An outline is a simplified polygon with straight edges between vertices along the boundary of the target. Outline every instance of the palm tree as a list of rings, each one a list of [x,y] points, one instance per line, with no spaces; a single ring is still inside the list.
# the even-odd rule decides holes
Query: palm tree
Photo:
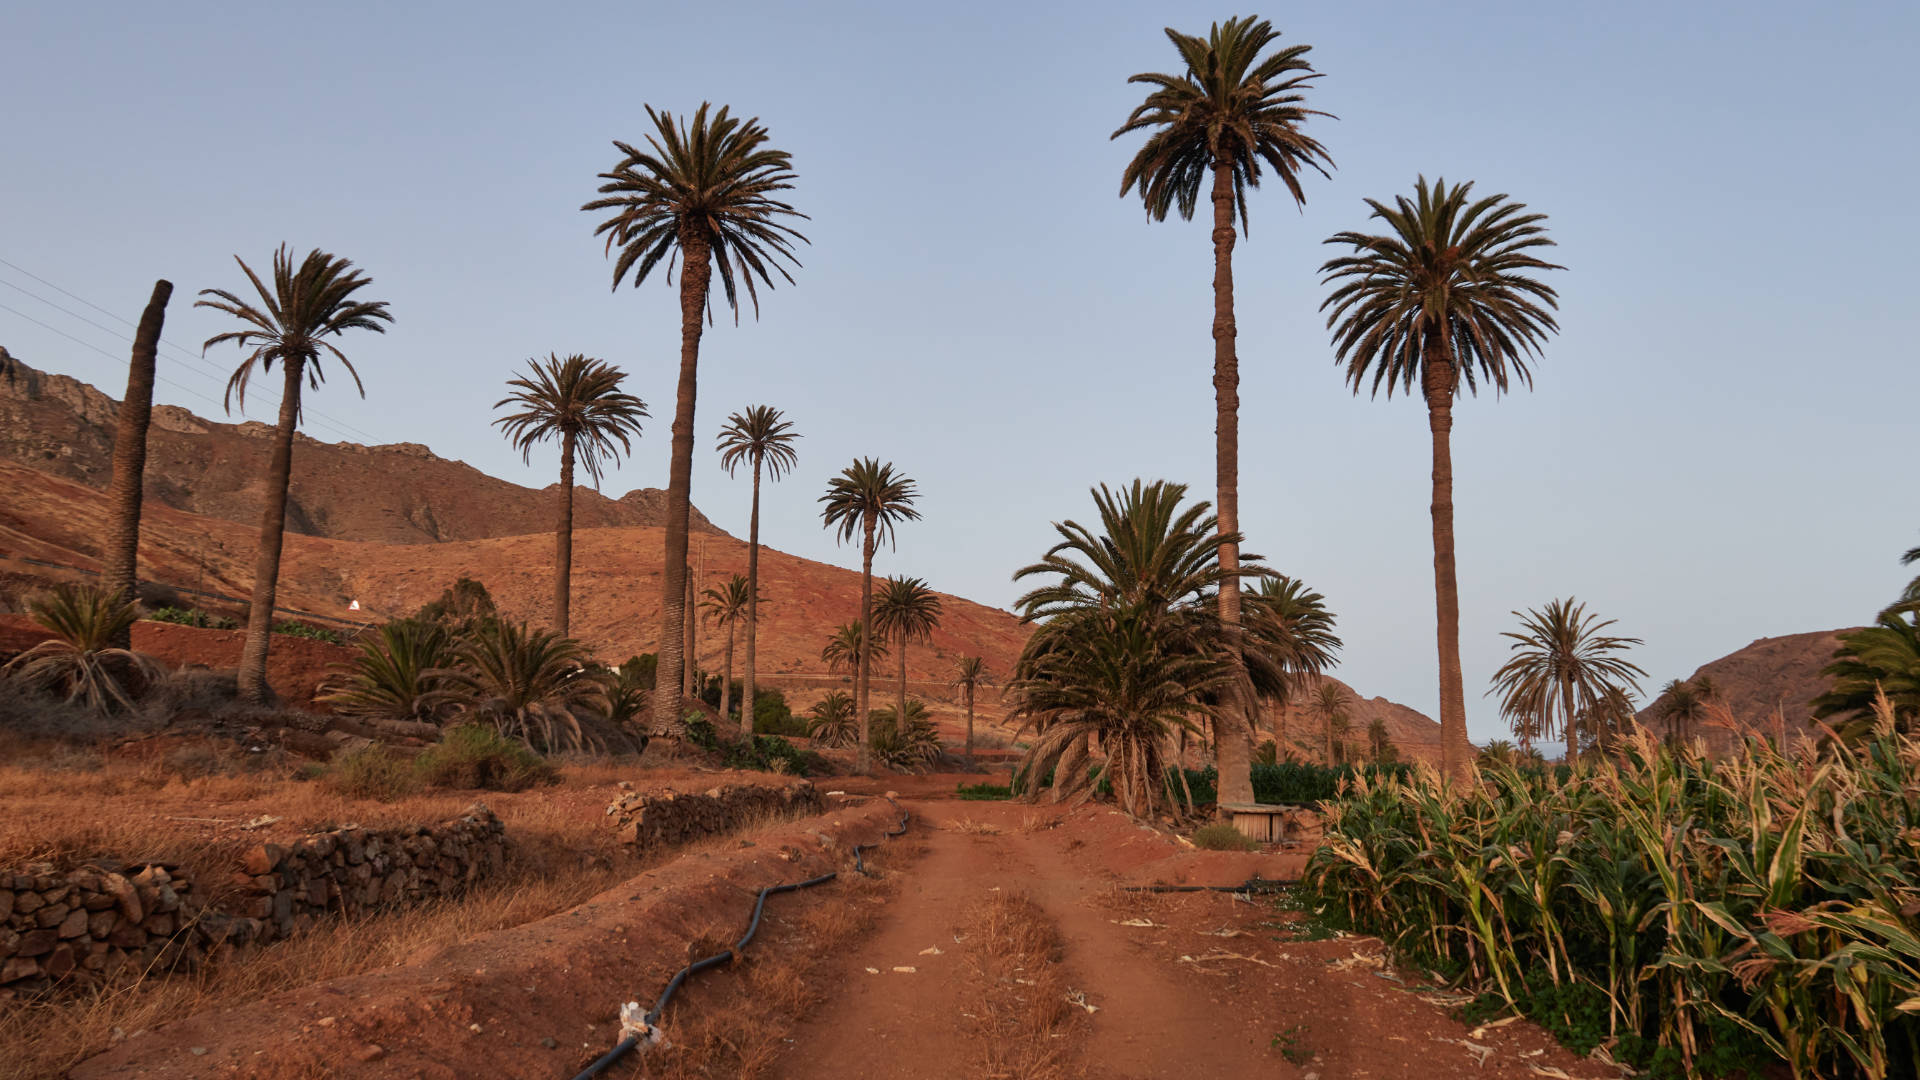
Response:
[[[1913,612],[1920,611],[1920,575],[1916,575],[1914,579],[1907,584],[1898,598],[1887,610],[1895,612]],[[1903,552],[1900,561],[1903,566],[1910,566],[1920,562],[1920,545]]]
[[[838,627],[821,650],[821,660],[827,664],[830,672],[858,672],[862,653],[861,648],[864,637],[861,621],[851,621]],[[888,654],[888,648],[883,640],[872,641],[871,658],[874,662],[884,661]]]
[[[963,693],[967,719],[967,731],[965,748],[966,766],[970,772],[974,767],[975,697],[979,688],[990,683],[991,679],[983,657],[977,656],[962,656],[957,663],[951,685]]]
[[[137,329],[132,349],[126,395],[118,410],[111,485],[107,496],[113,516],[102,567],[102,580],[107,590],[128,602],[136,598],[138,552],[144,473],[158,343],[161,336],[166,307],[174,287],[164,279],[156,282]],[[116,648],[131,649],[130,624],[113,643]]]
[[[853,698],[845,692],[837,689],[828,692],[821,700],[814,703],[809,709],[808,735],[828,747],[838,747],[852,743],[857,736]]]
[[[1841,735],[1847,738],[1864,731],[1878,696],[1884,694],[1900,730],[1911,732],[1920,726],[1920,612],[1882,611],[1872,626],[1841,634],[1833,662],[1821,672],[1833,680],[1829,690],[1812,700],[1813,715],[1816,720],[1842,719]]]
[[[775,196],[792,188],[791,155],[768,145],[768,131],[755,119],[739,120],[724,106],[711,116],[704,102],[689,122],[675,123],[671,113],[645,108],[656,130],[646,137],[650,152],[616,140],[622,159],[611,171],[601,174],[600,198],[583,205],[583,211],[613,211],[594,231],[606,237],[607,252],[621,249],[612,273],[615,291],[631,269],[636,289],[664,260],[670,285],[674,258],[682,263],[680,288],[681,354],[672,437],[662,581],[660,671],[653,702],[656,731],[676,731],[682,723],[682,680],[688,663],[683,637],[690,617],[686,570],[698,362],[703,317],[710,318],[710,283],[717,266],[725,302],[739,320],[737,283],[743,285],[758,317],[757,284],[773,288],[772,273],[793,282],[783,263],[799,266],[792,246],[807,239],[785,221],[806,216]]]
[[[1479,750],[1478,761],[1484,765],[1513,765],[1519,752],[1514,743],[1505,739],[1494,739]]]
[[[1343,643],[1333,632],[1335,617],[1325,606],[1325,598],[1298,579],[1278,573],[1261,579],[1257,588],[1248,594],[1245,618],[1247,636],[1260,639],[1266,649],[1277,657],[1292,678],[1286,692],[1274,697],[1277,737],[1283,736],[1286,710],[1296,693],[1303,692],[1311,681],[1336,663],[1336,655]]]
[[[1642,639],[1611,636],[1600,633],[1615,622],[1585,613],[1584,605],[1571,598],[1551,602],[1543,609],[1512,613],[1522,620],[1523,632],[1504,632],[1512,640],[1513,657],[1496,673],[1489,693],[1501,691],[1503,716],[1527,715],[1535,717],[1543,734],[1558,726],[1565,739],[1567,765],[1578,759],[1580,718],[1606,703],[1609,690],[1638,690],[1637,677],[1645,677],[1646,671],[1617,655]],[[1595,730],[1596,740],[1605,733]]]
[[[922,578],[888,577],[874,602],[873,623],[876,636],[890,639],[896,647],[899,664],[899,678],[897,715],[905,715],[907,695],[907,657],[909,645],[916,641],[928,641],[940,621],[941,600]]]
[[[746,643],[743,679],[743,697],[746,713],[751,716],[756,704],[756,659],[760,493],[763,468],[771,479],[777,481],[797,464],[797,454],[792,444],[801,437],[783,417],[781,410],[757,404],[730,416],[718,439],[722,465],[731,478],[740,464],[750,462],[753,476],[748,563],[749,603],[746,619]]]
[[[630,439],[640,437],[642,419],[649,415],[644,401],[619,389],[626,373],[603,361],[574,353],[563,359],[551,353],[545,362],[529,360],[529,373],[507,383],[516,390],[493,407],[516,406],[518,410],[494,420],[529,464],[533,446],[557,436],[561,445],[561,467],[556,525],[555,582],[552,628],[563,638],[569,633],[570,586],[572,554],[574,468],[577,460],[598,487],[604,464],[632,451]]]
[[[707,612],[708,616],[725,634],[721,691],[720,717],[724,724],[731,716],[731,679],[736,627],[747,615],[752,602],[747,577],[735,574],[723,585],[706,589],[700,606]],[[753,714],[751,699],[743,695],[743,727],[750,734]]]
[[[837,542],[844,543],[859,534],[862,538],[862,583],[861,648],[856,677],[857,712],[860,718],[859,769],[869,769],[869,718],[871,667],[874,646],[872,560],[877,541],[883,540],[894,546],[896,523],[921,517],[914,506],[918,494],[913,480],[895,472],[891,462],[884,465],[872,458],[857,460],[830,481],[827,494],[822,497],[824,526],[837,530]]]
[[[1657,706],[1657,714],[1667,723],[1669,740],[1677,745],[1687,742],[1696,723],[1705,716],[1705,700],[1695,684],[1674,678],[1663,687]]]
[[[534,749],[548,753],[568,749],[591,749],[594,741],[582,726],[582,719],[609,715],[610,672],[588,664],[587,650],[576,640],[500,619],[482,623],[459,644],[458,666],[444,672],[449,685],[435,697],[467,719],[492,723],[502,735],[520,739]]]
[[[51,692],[100,714],[132,709],[135,697],[164,673],[162,667],[148,655],[113,645],[138,617],[135,603],[106,588],[63,583],[55,586],[49,594],[28,600],[31,618],[55,636],[21,653],[0,669],[1,683],[16,680],[30,691]]]
[[[1214,258],[1213,377],[1216,399],[1216,460],[1220,564],[1231,576],[1239,567],[1238,535],[1238,373],[1232,263],[1236,226],[1248,228],[1246,189],[1260,186],[1263,165],[1275,172],[1299,207],[1305,205],[1300,175],[1309,168],[1327,177],[1331,159],[1321,144],[1301,129],[1310,117],[1330,115],[1304,106],[1305,92],[1318,77],[1306,59],[1311,46],[1297,45],[1266,52],[1280,37],[1268,21],[1249,17],[1213,24],[1206,39],[1164,29],[1185,67],[1180,74],[1140,73],[1127,80],[1153,88],[1111,138],[1143,130],[1152,132],[1123,171],[1121,197],[1136,189],[1151,221],[1164,221],[1171,209],[1191,221],[1205,185],[1210,184]],[[1245,716],[1230,708],[1220,714],[1227,726],[1218,733],[1220,791],[1223,802],[1252,802],[1248,722],[1253,702],[1248,701]],[[1224,579],[1217,597],[1222,619],[1230,628],[1240,624],[1238,577]]]
[[[1398,752],[1392,741],[1384,719],[1376,717],[1368,723],[1368,737],[1371,760],[1377,764],[1394,764],[1398,758]]]
[[[1562,268],[1531,255],[1533,249],[1551,245],[1540,215],[1500,194],[1469,203],[1470,183],[1449,187],[1443,179],[1430,188],[1421,176],[1413,200],[1400,196],[1392,208],[1369,198],[1372,216],[1386,222],[1392,234],[1338,233],[1326,242],[1351,246],[1354,252],[1323,264],[1324,282],[1337,286],[1322,305],[1346,379],[1356,395],[1371,371],[1372,393],[1412,392],[1417,380],[1428,408],[1432,459],[1432,513],[1443,770],[1458,779],[1466,777],[1470,761],[1459,647],[1459,602],[1454,550],[1453,483],[1450,441],[1453,402],[1463,388],[1474,393],[1483,378],[1504,394],[1513,378],[1531,387],[1529,359],[1538,356],[1548,334],[1556,330],[1557,293],[1527,271]]]
[[[1349,715],[1347,710],[1351,700],[1342,686],[1334,681],[1323,679],[1319,684],[1309,705],[1321,721],[1328,765],[1339,764],[1344,755],[1336,751],[1336,737],[1345,733],[1349,728]]]
[[[880,764],[900,771],[915,772],[936,762],[943,751],[937,729],[928,716],[924,702],[913,698],[901,709],[886,705],[873,710],[871,735],[873,753]]]
[[[250,703],[267,704],[271,694],[266,672],[284,531],[294,433],[301,416],[302,383],[316,390],[324,379],[320,355],[328,352],[344,366],[364,398],[364,389],[351,362],[329,339],[355,329],[384,333],[383,323],[393,321],[385,302],[354,299],[354,294],[371,282],[347,260],[314,249],[296,266],[285,244],[274,252],[271,289],[236,255],[236,260],[259,296],[258,306],[222,289],[203,289],[195,307],[209,307],[237,317],[247,328],[218,334],[204,342],[203,351],[230,340],[249,354],[227,383],[227,411],[237,397],[243,411],[245,392],[256,365],[264,374],[279,362],[283,375],[282,394],[271,453],[246,635],[238,675],[239,694]]]
[[[455,664],[457,638],[441,623],[401,618],[382,625],[372,637],[357,642],[358,656],[348,665],[337,669],[322,683],[316,700],[326,703],[338,714],[369,719],[437,723],[446,709],[442,692],[448,683],[447,670]]]

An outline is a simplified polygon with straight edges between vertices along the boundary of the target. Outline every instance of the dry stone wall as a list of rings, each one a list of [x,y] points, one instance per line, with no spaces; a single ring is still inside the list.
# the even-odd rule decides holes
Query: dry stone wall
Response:
[[[112,866],[100,863],[60,873],[43,863],[23,873],[0,874],[0,998],[44,992],[58,984],[92,984],[122,973],[195,967],[210,958],[225,958],[242,947],[306,932],[323,914],[401,905],[454,894],[503,868],[507,844],[502,823],[484,804],[475,803],[459,817],[434,827],[419,825],[372,829],[353,826],[307,836],[291,844],[262,844],[247,853],[233,879],[239,897],[216,911],[177,865]]]
[[[784,786],[752,785],[721,785],[702,793],[626,793],[614,801],[605,813],[614,820],[623,842],[641,850],[677,845],[769,818],[818,813],[823,809],[820,795],[810,782],[802,781]]]

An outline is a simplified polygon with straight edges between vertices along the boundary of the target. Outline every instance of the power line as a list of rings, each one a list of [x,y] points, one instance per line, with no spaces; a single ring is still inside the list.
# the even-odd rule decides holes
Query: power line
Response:
[[[301,412],[315,424],[350,440],[357,438],[369,444],[377,443],[377,437],[319,411],[303,400]],[[87,325],[132,344],[132,338],[63,307],[12,282],[0,278],[0,283]],[[128,325],[134,324],[0,257],[0,263],[88,307]],[[217,370],[206,366],[191,353],[163,339],[163,343],[180,355],[180,359],[191,371],[224,386],[226,382]],[[119,357],[12,308],[6,307],[12,313],[115,360]],[[269,409],[277,409],[281,397],[268,390],[255,392],[257,398],[266,397]],[[228,406],[189,389],[197,396],[226,410]],[[182,389],[188,389],[162,376],[155,376],[161,381]]]
[[[1,302],[0,309],[11,313],[16,316],[56,334],[112,360],[120,359],[117,355],[24,313]],[[156,373],[156,380],[167,384],[216,406],[220,404],[194,388],[183,385]]]

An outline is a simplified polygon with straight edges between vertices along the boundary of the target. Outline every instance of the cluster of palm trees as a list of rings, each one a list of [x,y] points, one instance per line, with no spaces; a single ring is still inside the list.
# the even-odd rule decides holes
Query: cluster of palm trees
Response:
[[[1584,604],[1572,598],[1551,600],[1544,608],[1512,613],[1521,620],[1522,630],[1503,634],[1512,640],[1510,659],[1495,673],[1489,694],[1500,693],[1501,715],[1511,723],[1523,753],[1531,750],[1535,738],[1559,735],[1565,740],[1565,762],[1574,763],[1585,744],[1608,745],[1629,733],[1634,719],[1633,696],[1646,672],[1621,655],[1642,640],[1604,633],[1615,623],[1588,612]]]

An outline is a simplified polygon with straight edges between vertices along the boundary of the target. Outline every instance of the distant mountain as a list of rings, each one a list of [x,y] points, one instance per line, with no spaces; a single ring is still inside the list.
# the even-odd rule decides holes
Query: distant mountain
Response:
[[[439,457],[424,445],[409,443],[368,446],[347,442],[330,444],[297,434],[287,522],[290,532],[333,539],[408,544],[469,540],[551,531],[554,520],[555,484],[537,490],[492,477],[464,463]],[[228,424],[206,420],[177,405],[154,407],[145,479],[146,499],[175,509],[246,524],[258,524],[272,426],[258,422]],[[0,377],[0,461],[13,462],[100,490],[109,484],[118,402],[93,387],[66,376],[38,371],[16,360],[13,378]],[[616,500],[581,486],[575,497],[575,527],[664,525],[665,492],[640,488]],[[722,533],[696,508],[691,512],[694,532]]]
[[[1689,678],[1710,677],[1720,700],[1731,715],[1731,729],[1726,719],[1703,726],[1699,733],[1715,752],[1726,752],[1748,733],[1769,733],[1775,731],[1777,710],[1790,741],[1814,737],[1818,732],[1809,726],[1811,700],[1828,689],[1830,680],[1820,674],[1839,646],[1838,635],[1847,630],[1833,630],[1759,639],[1744,648],[1699,667]],[[1640,723],[1656,733],[1667,734],[1668,724],[1658,716],[1661,700],[1657,697],[1636,715]]]
[[[1367,698],[1339,679],[1326,675],[1323,680],[1338,685],[1347,694],[1349,730],[1345,737],[1348,742],[1364,746],[1370,724],[1377,718],[1385,721],[1388,734],[1404,761],[1417,759],[1438,763],[1441,757],[1440,727],[1437,721],[1412,708],[1381,697]],[[1321,721],[1303,705],[1311,693],[1302,695],[1283,713],[1269,705],[1263,705],[1255,742],[1273,738],[1277,731],[1284,735],[1282,743],[1312,756],[1320,753],[1324,743]]]

